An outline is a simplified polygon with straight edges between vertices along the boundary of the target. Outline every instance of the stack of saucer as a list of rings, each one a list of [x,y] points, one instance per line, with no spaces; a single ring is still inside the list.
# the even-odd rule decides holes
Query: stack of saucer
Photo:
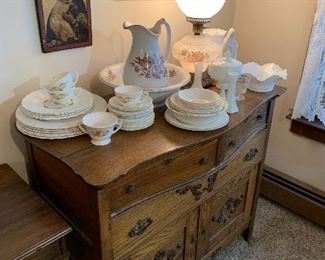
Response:
[[[150,127],[154,122],[154,118],[155,118],[153,102],[149,96],[144,94],[141,88],[132,86],[122,86],[116,88],[115,91],[116,96],[112,97],[109,101],[108,106],[109,111],[115,114],[118,118],[121,125],[121,129],[127,131],[135,131],[144,129]]]
[[[165,118],[167,122],[179,128],[192,131],[208,131],[218,129],[224,127],[229,121],[229,117],[226,111],[229,104],[214,91],[198,88],[180,90],[179,92],[174,94],[166,100],[167,109],[165,113]]]
[[[73,85],[64,93],[65,89],[56,91],[52,90],[50,92],[48,88],[35,91],[25,96],[16,111],[16,125],[18,130],[24,134],[35,138],[46,139],[63,139],[78,136],[85,133],[79,128],[83,116],[89,112],[95,112],[106,111],[107,107],[106,101],[100,97],[92,94],[86,90]],[[69,73],[64,73],[61,78],[69,79]],[[53,104],[53,106],[48,106],[48,104]],[[53,98],[54,96],[59,98]]]

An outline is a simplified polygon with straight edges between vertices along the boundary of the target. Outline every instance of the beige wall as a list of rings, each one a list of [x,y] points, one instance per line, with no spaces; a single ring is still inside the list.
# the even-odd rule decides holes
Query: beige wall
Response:
[[[237,0],[236,3],[234,24],[240,46],[239,53],[239,58],[244,62],[255,61],[263,64],[269,62],[273,62],[283,67],[288,69],[288,80],[280,83],[287,88],[287,93],[277,101],[276,109],[267,153],[266,164],[288,174],[313,186],[325,191],[325,145],[293,134],[289,131],[290,123],[285,117],[293,106],[298,89],[300,79],[308,44],[309,37],[315,10],[316,0]]]
[[[26,179],[25,165],[22,154],[23,146],[21,137],[15,134],[14,127],[14,112],[21,99],[30,92],[39,88],[52,76],[60,72],[77,68],[81,75],[80,85],[101,94],[107,93],[106,87],[101,86],[96,79],[96,73],[106,65],[122,61],[127,55],[130,45],[130,33],[121,29],[122,22],[127,19],[133,22],[150,26],[158,19],[163,16],[167,18],[173,27],[173,34],[174,40],[178,40],[181,36],[191,32],[191,26],[185,22],[185,17],[178,8],[174,0],[127,1],[95,0],[91,1],[93,25],[93,46],[85,48],[64,51],[47,54],[41,53],[34,2],[30,0],[0,0],[0,48],[1,54],[0,63],[0,163],[8,163],[17,170],[22,177]],[[212,24],[222,28],[229,28],[232,24],[234,12],[234,1],[229,1],[223,9],[216,17]]]

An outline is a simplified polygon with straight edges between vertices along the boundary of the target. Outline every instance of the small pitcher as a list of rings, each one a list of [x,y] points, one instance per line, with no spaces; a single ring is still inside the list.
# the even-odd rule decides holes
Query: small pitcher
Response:
[[[141,25],[134,25],[128,22],[124,22],[123,28],[131,31],[133,39],[131,49],[124,67],[123,76],[124,85],[133,85],[148,89],[160,88],[166,85],[169,77],[169,72],[167,66],[167,61],[169,56],[171,44],[171,28],[168,22],[163,18],[156,22],[156,23],[152,28],[148,29]],[[166,28],[167,32],[167,43],[164,55],[161,54],[159,43],[159,37],[161,33],[161,27],[163,24]]]

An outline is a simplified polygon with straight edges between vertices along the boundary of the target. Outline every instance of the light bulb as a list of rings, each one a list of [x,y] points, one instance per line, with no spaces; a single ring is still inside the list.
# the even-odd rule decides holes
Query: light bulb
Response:
[[[225,0],[176,0],[177,3],[179,7],[187,17],[196,18],[210,18],[220,11],[222,8],[225,2]]]

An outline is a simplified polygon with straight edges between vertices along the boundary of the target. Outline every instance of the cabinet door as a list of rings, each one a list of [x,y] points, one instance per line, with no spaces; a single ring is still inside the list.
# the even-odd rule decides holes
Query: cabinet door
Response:
[[[116,257],[116,259],[120,259],[163,260],[168,260],[195,259],[196,252],[198,209],[195,209],[190,213],[186,216],[176,221],[172,224],[165,227],[159,232],[152,237],[144,240],[142,244],[131,252],[127,253],[122,256]]]
[[[223,241],[236,234],[241,230],[248,225],[250,218],[256,181],[258,166],[254,166],[254,167],[239,174],[219,190],[215,195],[205,202],[204,202],[200,208],[197,255],[198,260],[209,256],[216,251],[217,251],[220,246],[224,244]]]

